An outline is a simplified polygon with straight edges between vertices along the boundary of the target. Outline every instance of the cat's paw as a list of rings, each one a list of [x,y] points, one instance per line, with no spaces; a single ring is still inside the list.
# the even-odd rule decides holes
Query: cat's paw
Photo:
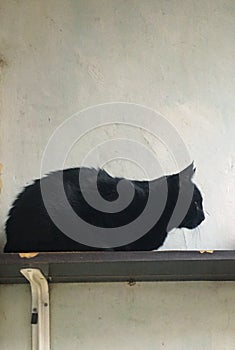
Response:
[[[19,253],[19,256],[22,258],[33,258],[39,254],[39,253],[34,252],[31,252],[27,253]]]

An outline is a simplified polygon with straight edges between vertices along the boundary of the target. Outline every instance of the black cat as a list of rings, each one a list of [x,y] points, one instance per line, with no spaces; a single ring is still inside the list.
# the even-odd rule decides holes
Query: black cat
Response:
[[[179,173],[150,181],[136,181],[112,177],[103,170],[98,170],[86,168],[74,168],[54,172],[26,187],[18,196],[9,212],[9,216],[6,223],[6,230],[7,242],[3,252],[29,252],[52,251],[79,251],[102,250],[133,251],[146,251],[158,249],[164,242],[169,231],[175,227],[192,229],[198,226],[205,218],[202,205],[202,197],[200,191],[191,180],[195,170],[192,164]],[[79,243],[79,239],[73,240],[59,229],[55,224],[48,213],[48,208],[55,214],[55,218],[59,218],[63,223],[67,220],[65,216],[67,211],[60,197],[58,188],[61,176],[63,180],[65,194],[70,205],[78,216],[94,227],[100,227],[110,233],[112,228],[124,227],[139,218],[147,205],[151,188],[156,199],[156,213],[159,208],[159,203],[164,202],[164,207],[162,213],[149,228],[145,233],[146,227],[143,227],[143,236],[129,243],[112,247],[112,244],[92,246]],[[88,204],[82,193],[78,178],[81,169],[85,175],[83,187],[86,193],[92,196],[93,192],[98,189],[99,193],[111,208],[119,196],[117,185],[121,179],[125,188],[125,184],[133,188],[133,198],[127,207],[117,212],[111,210],[105,211],[95,208]],[[174,217],[177,202],[180,198],[186,206],[184,213]],[[49,199],[47,210],[43,201],[41,189],[42,184],[46,188]],[[81,228],[78,224],[76,228],[78,233]],[[87,236],[89,239],[89,230],[87,230]],[[166,196],[164,201],[162,197]]]

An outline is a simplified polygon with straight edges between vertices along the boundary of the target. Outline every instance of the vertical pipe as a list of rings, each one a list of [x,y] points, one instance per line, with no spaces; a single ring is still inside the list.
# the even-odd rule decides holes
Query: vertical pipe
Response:
[[[29,282],[31,287],[32,305],[32,316],[31,320],[32,330],[32,350],[50,350],[50,328],[49,305],[49,292],[48,283],[45,277],[39,269],[31,268],[21,269],[20,271]]]

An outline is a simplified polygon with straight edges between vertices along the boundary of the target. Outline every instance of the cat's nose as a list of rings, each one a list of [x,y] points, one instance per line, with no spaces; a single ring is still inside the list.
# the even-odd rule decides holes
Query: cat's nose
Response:
[[[200,214],[200,218],[201,222],[205,219],[205,215],[203,211],[201,210]]]

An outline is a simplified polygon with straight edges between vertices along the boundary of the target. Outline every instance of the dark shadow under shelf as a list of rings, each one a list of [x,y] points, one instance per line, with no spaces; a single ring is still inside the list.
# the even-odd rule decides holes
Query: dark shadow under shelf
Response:
[[[51,253],[41,253],[34,258],[30,259],[21,258],[16,254],[0,254],[0,283],[26,283],[26,281],[20,273],[20,268],[40,268],[49,281],[54,283],[61,282],[100,282],[135,281],[178,281],[211,280],[230,281],[235,280],[235,251],[227,250],[229,251],[215,251],[212,253],[201,253],[197,251],[169,251],[147,252],[85,252]]]

